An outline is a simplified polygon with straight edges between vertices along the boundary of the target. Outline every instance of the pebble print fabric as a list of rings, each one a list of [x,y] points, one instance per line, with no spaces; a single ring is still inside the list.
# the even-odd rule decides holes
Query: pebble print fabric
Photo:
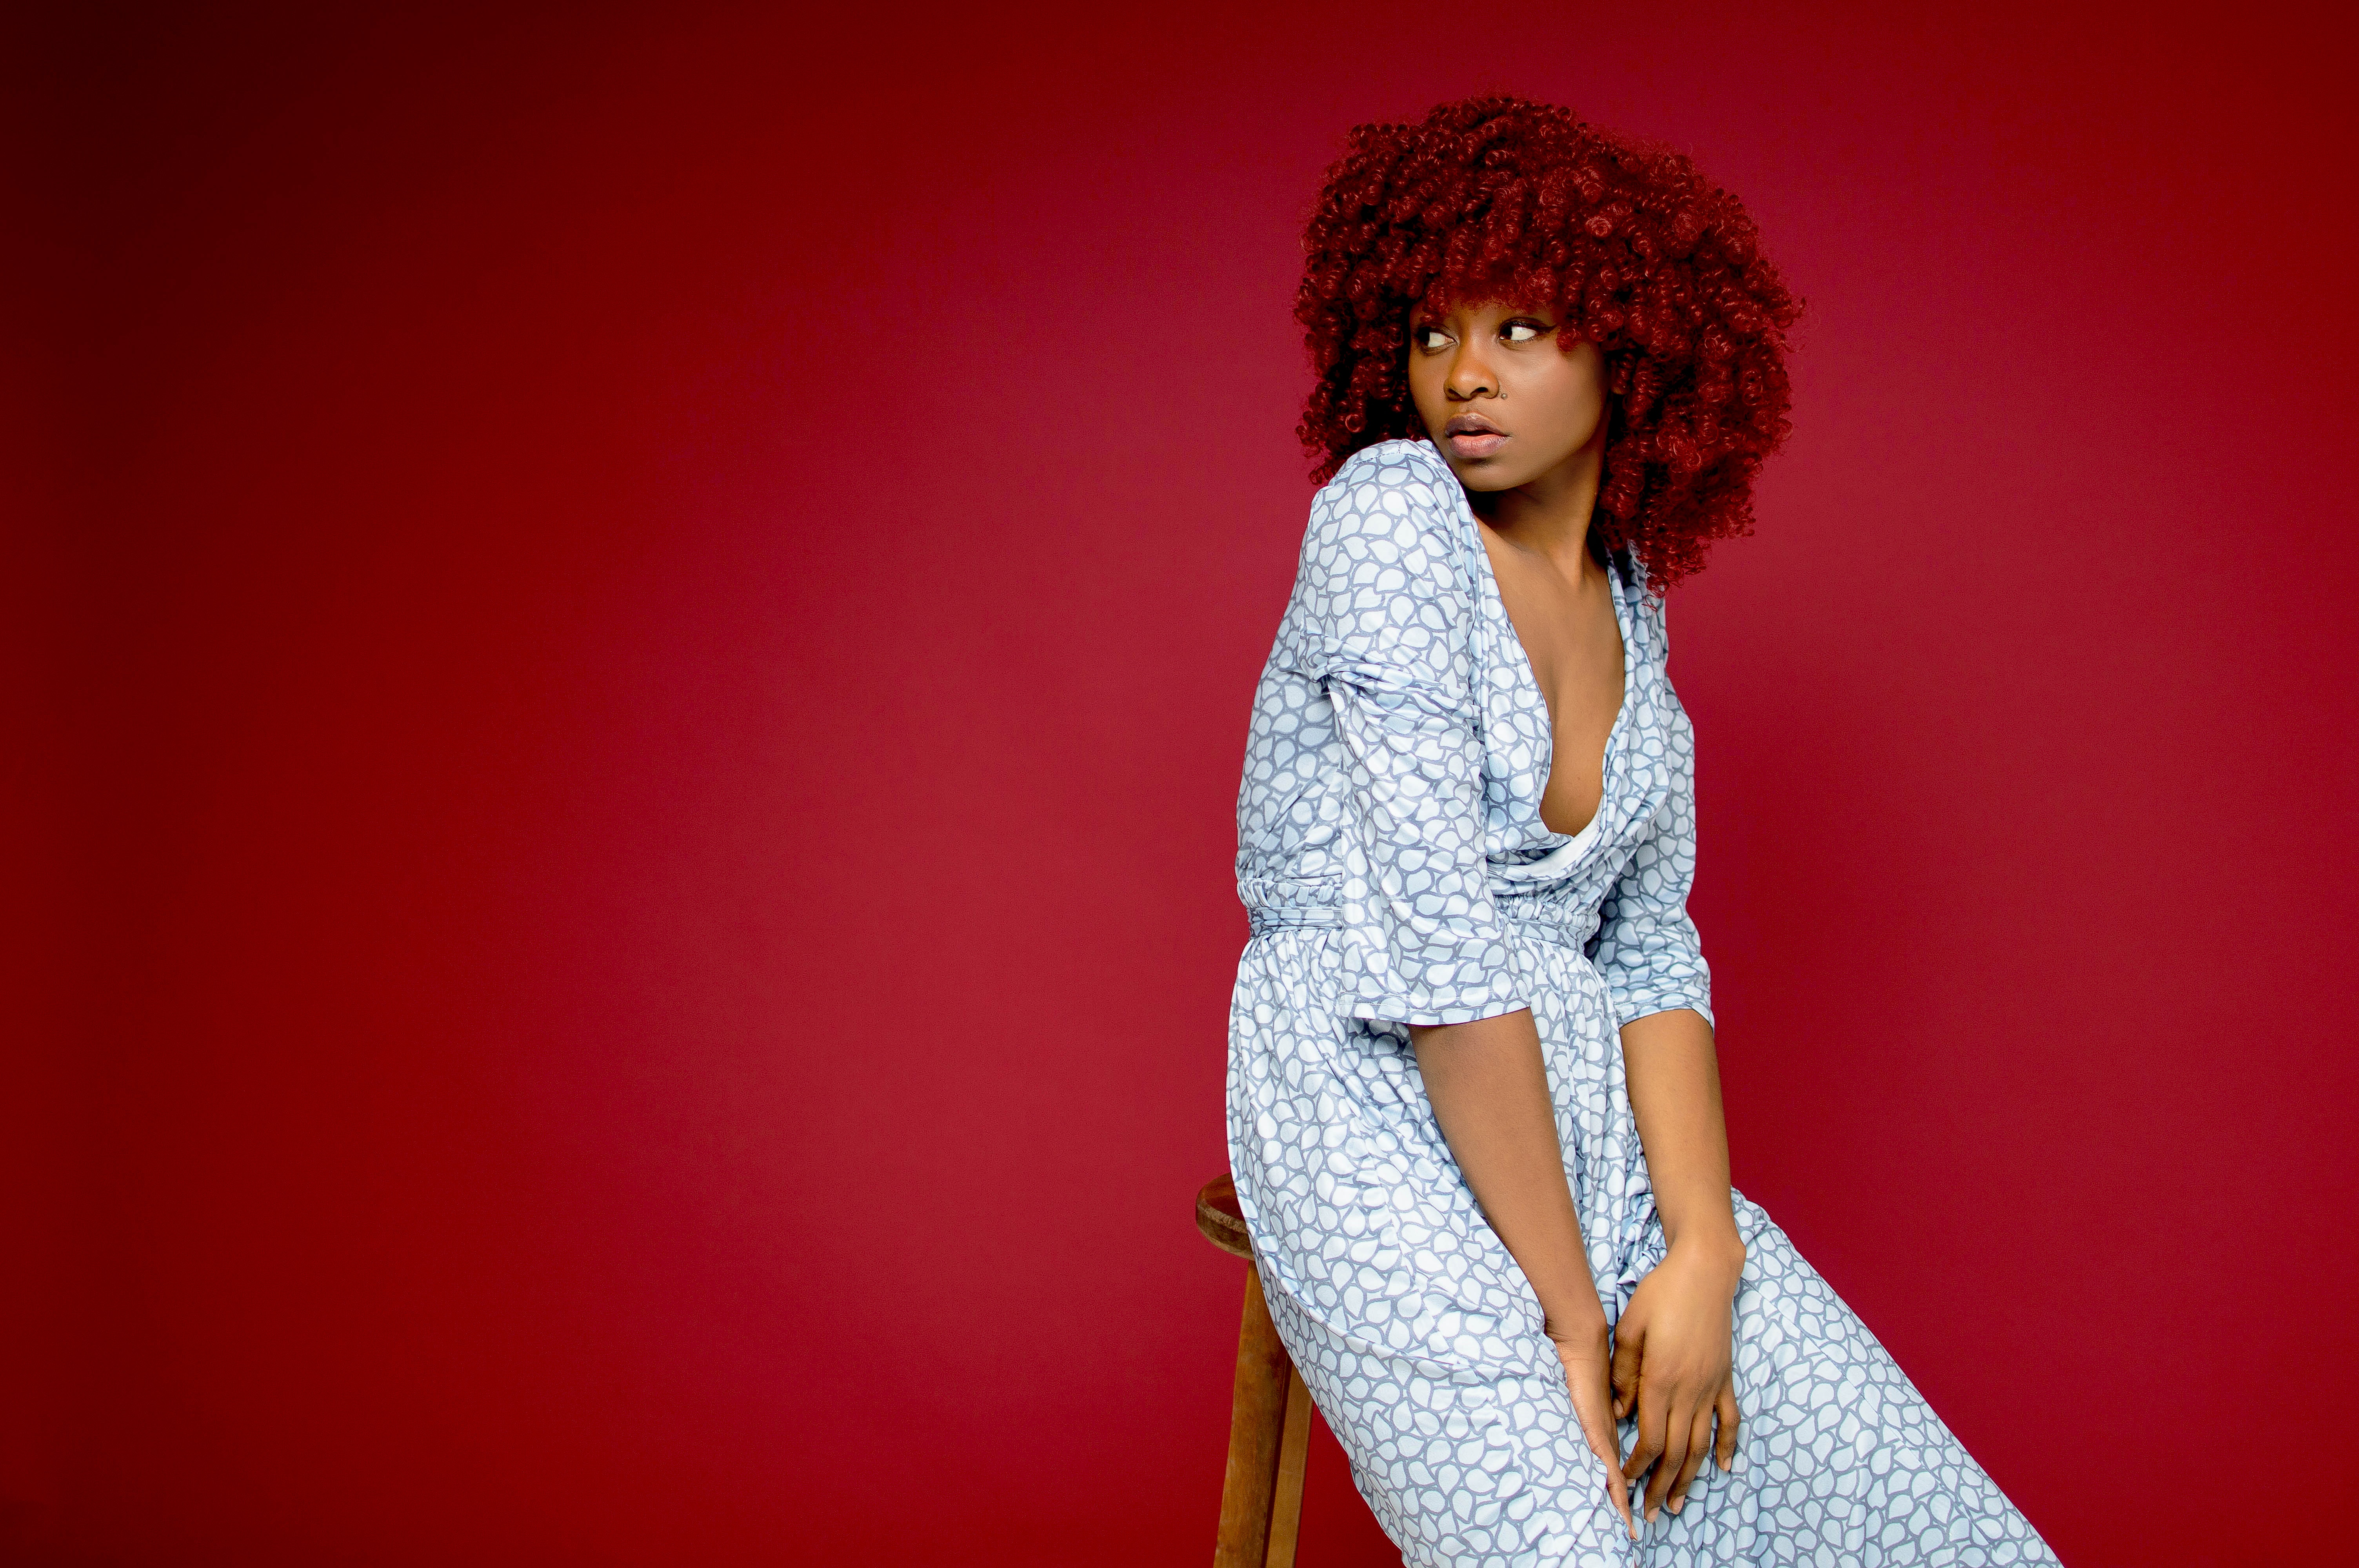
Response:
[[[1630,1564],[2003,1565],[2056,1561],[1870,1336],[1756,1205],[1734,1198],[1748,1256],[1734,1309],[1734,1375],[1745,1420],[1735,1471],[1701,1470],[1680,1516],[1664,1513],[1634,1545],[1607,1501],[1605,1467],[1586,1448],[1529,1283],[1480,1215],[1432,1117],[1405,1025],[1467,1021],[1530,1007],[1542,1043],[1567,1173],[1609,1322],[1666,1249],[1625,1084],[1618,1026],[1674,1006],[1709,1014],[1709,974],[1685,906],[1695,864],[1691,730],[1668,679],[1663,610],[1626,554],[1609,573],[1625,651],[1624,702],[1605,749],[1603,804],[1579,836],[1552,833],[1538,816],[1551,755],[1549,715],[1499,597],[1464,493],[1440,456],[1423,442],[1390,441],[1357,453],[1314,501],[1295,589],[1256,694],[1239,809],[1238,882],[1252,922],[1233,1000],[1228,1090],[1231,1162],[1277,1327],[1351,1461],[1355,1482],[1411,1568]]]

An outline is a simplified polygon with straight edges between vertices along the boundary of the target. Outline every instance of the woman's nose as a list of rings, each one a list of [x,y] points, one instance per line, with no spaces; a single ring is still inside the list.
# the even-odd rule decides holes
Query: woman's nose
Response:
[[[1451,395],[1461,401],[1480,395],[1495,394],[1496,384],[1486,362],[1478,355],[1462,351],[1454,359],[1445,385]]]

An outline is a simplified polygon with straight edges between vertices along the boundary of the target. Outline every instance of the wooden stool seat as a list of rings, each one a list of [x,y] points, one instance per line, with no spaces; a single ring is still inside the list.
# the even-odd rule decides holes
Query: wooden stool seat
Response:
[[[1306,1387],[1276,1335],[1256,1267],[1248,1269],[1234,1376],[1231,1430],[1215,1556],[1215,1568],[1292,1568],[1299,1537],[1304,1471],[1311,1403]],[[1224,1173],[1205,1184],[1196,1196],[1198,1228],[1217,1249],[1252,1262],[1253,1249],[1230,1174]]]
[[[1232,1254],[1251,1260],[1253,1250],[1232,1177],[1225,1173],[1204,1185],[1197,1195],[1196,1216],[1199,1230],[1218,1248]]]

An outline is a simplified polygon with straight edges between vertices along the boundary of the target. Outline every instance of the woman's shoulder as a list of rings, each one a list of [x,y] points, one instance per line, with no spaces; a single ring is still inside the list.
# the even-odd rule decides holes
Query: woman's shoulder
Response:
[[[1392,439],[1355,452],[1320,492],[1311,507],[1287,626],[1299,636],[1343,635],[1344,628],[1419,623],[1440,626],[1461,621],[1474,601],[1469,552],[1480,548],[1461,515],[1466,503],[1454,474],[1433,449],[1419,442]]]
[[[1617,574],[1641,638],[1640,656],[1650,665],[1662,665],[1668,658],[1669,647],[1666,599],[1651,589],[1649,569],[1636,549],[1625,545],[1607,552],[1608,569]]]
[[[1452,553],[1459,533],[1463,493],[1454,474],[1433,447],[1422,441],[1391,438],[1354,452],[1314,497],[1305,549],[1317,554],[1345,548],[1356,541],[1386,540],[1399,547],[1423,546],[1447,556]]]
[[[1429,442],[1408,438],[1390,438],[1353,452],[1319,493],[1321,499],[1353,503],[1374,502],[1397,514],[1404,506],[1424,505],[1445,514],[1453,512],[1462,491],[1448,464]],[[1391,504],[1385,504],[1385,497],[1396,498]]]

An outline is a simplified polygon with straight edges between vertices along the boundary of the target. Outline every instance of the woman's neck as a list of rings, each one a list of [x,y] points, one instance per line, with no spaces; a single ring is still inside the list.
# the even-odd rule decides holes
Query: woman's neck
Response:
[[[1494,533],[1516,548],[1543,557],[1573,581],[1600,569],[1586,546],[1602,479],[1602,449],[1594,445],[1571,454],[1564,462],[1520,486],[1497,492],[1470,492],[1470,503],[1475,513]]]

